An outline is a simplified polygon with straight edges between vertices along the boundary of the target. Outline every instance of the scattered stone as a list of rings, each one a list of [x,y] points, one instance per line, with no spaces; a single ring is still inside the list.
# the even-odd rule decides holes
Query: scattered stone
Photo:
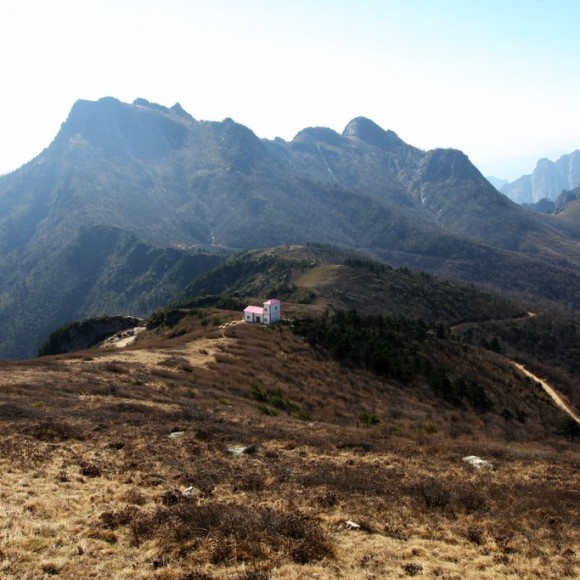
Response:
[[[194,497],[201,494],[200,490],[194,487],[194,486],[190,486],[186,488],[181,492],[183,496],[188,497]]]
[[[227,449],[228,453],[229,453],[235,456],[240,456],[244,454],[249,454],[247,455],[253,454],[257,452],[257,445],[251,445],[249,446],[234,446]]]
[[[477,456],[465,456],[462,460],[467,463],[478,469],[483,468],[493,468],[493,464],[491,462],[484,460]]]
[[[243,454],[245,452],[246,448],[245,446],[234,446],[227,449],[227,452],[235,456],[239,456]]]
[[[122,348],[133,344],[136,340],[138,335],[146,330],[146,326],[143,325],[143,321],[139,321],[142,323],[138,326],[135,326],[121,330],[113,335],[107,338],[98,344],[98,348],[112,348],[110,347]]]

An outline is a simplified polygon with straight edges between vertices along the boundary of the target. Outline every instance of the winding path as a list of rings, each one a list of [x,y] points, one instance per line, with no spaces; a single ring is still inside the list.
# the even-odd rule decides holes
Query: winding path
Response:
[[[521,364],[514,361],[510,361],[518,369],[527,376],[540,384],[546,393],[550,396],[557,406],[577,422],[580,424],[580,416],[574,412],[574,411],[563,399],[560,395],[551,385],[528,370]]]

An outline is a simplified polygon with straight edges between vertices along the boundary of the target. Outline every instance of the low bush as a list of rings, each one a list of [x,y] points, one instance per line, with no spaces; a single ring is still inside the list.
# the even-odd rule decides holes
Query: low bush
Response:
[[[424,501],[427,508],[444,508],[448,505],[451,498],[451,494],[449,488],[441,482],[435,479],[431,479],[422,483],[418,487],[419,492]]]
[[[27,434],[40,441],[49,442],[60,442],[73,439],[80,440],[84,439],[84,434],[78,427],[63,420],[58,421],[49,419],[27,428],[23,431]]]
[[[212,549],[212,562],[218,564],[239,560],[238,552],[228,549],[235,544],[245,546],[245,553],[251,555],[251,560],[265,557],[264,546],[282,554],[301,565],[333,556],[333,551],[318,522],[300,513],[286,513],[270,508],[215,502],[199,505],[188,500],[166,507],[162,507],[151,513],[135,513],[130,523],[133,542],[138,545],[145,541],[155,539],[169,552],[176,550],[183,552],[188,545],[199,546],[199,540],[207,539]]]

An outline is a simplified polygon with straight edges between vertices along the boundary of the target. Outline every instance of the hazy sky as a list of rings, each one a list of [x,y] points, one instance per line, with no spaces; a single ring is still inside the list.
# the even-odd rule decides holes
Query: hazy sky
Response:
[[[169,106],[178,102],[197,119],[220,120],[229,116],[251,128],[260,137],[289,139],[306,126],[328,126],[340,132],[351,118],[362,115],[395,132],[407,142],[421,148],[452,147],[463,150],[485,173],[512,179],[531,170],[540,155],[555,158],[580,147],[580,0],[17,0],[6,0],[0,9],[0,60],[2,71],[0,95],[0,174],[14,169],[41,152],[55,136],[77,98],[94,100],[109,95],[131,103],[137,96]],[[527,157],[527,164],[501,166],[495,162]]]

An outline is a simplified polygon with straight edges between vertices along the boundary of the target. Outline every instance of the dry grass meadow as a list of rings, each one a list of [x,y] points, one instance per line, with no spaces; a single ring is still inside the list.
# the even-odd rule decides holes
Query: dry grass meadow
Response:
[[[501,424],[462,410],[435,407],[420,390],[407,392],[360,371],[349,370],[319,356],[287,329],[226,324],[240,314],[219,312],[204,325],[186,318],[175,327],[147,334],[125,350],[88,351],[71,355],[0,364],[0,578],[111,578],[206,579],[327,578],[366,579],[420,577],[455,579],[474,578],[578,578],[580,547],[580,458],[577,445],[557,436],[508,436]],[[494,465],[478,470],[461,459],[476,454]],[[361,419],[372,416],[381,421],[375,424]]]

